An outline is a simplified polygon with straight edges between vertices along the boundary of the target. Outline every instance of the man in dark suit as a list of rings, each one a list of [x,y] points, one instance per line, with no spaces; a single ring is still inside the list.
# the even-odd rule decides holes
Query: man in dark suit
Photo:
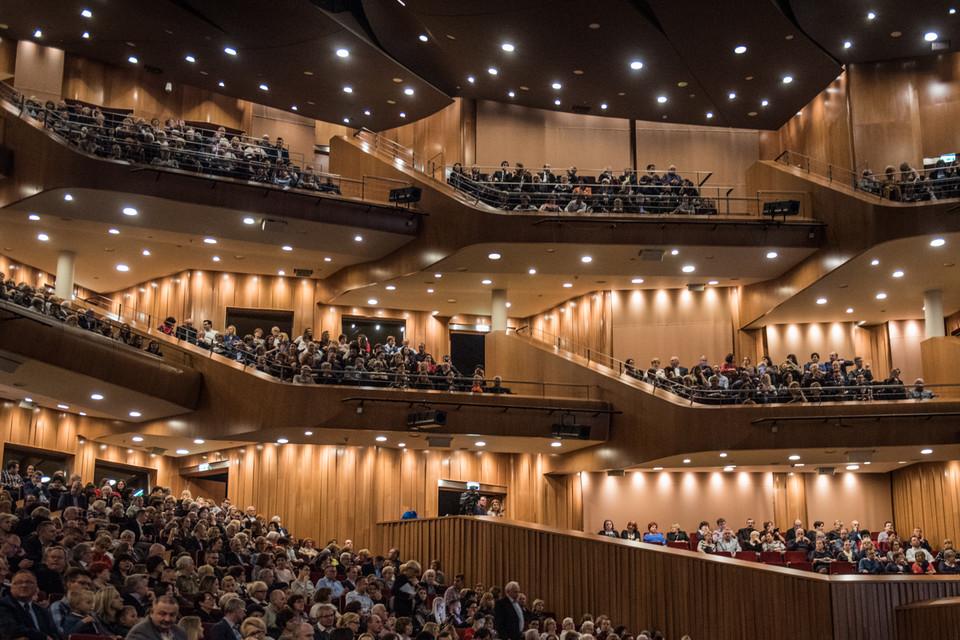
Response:
[[[133,532],[135,536],[135,543],[146,542],[152,542],[151,534],[146,523],[147,513],[145,509],[139,509],[132,518],[128,519],[123,530],[128,530]]]
[[[25,638],[29,640],[62,640],[62,635],[56,627],[50,614],[47,610],[32,603],[39,590],[36,578],[30,571],[22,570],[13,575],[9,594],[0,600],[0,617],[4,622],[3,636],[9,638]]]
[[[88,509],[88,502],[86,497],[83,492],[83,484],[76,480],[71,486],[70,491],[62,494],[58,502],[57,509],[62,511],[68,507],[76,507],[84,511]]]
[[[35,533],[27,537],[23,542],[22,548],[25,555],[28,559],[32,560],[34,565],[38,565],[43,561],[43,557],[46,549],[54,545],[57,537],[56,525],[50,520],[39,522]]]
[[[43,563],[30,568],[37,578],[39,589],[47,593],[65,593],[65,588],[62,579],[63,573],[67,566],[67,552],[65,548],[58,546],[52,546],[47,548],[44,554]]]
[[[738,530],[737,537],[741,545],[742,546],[749,542],[752,532],[755,531],[755,519],[749,517],[746,522],[746,526]]]
[[[524,628],[523,614],[519,602],[521,590],[517,582],[511,581],[504,588],[505,596],[496,602],[494,609],[494,628],[497,633],[497,637],[503,640],[522,640]]]
[[[157,601],[152,610],[150,616],[134,626],[126,636],[127,640],[170,640],[186,640],[186,633],[176,624],[179,611],[179,604],[173,596],[161,596]]]
[[[246,613],[246,606],[243,600],[239,598],[232,598],[225,603],[223,610],[223,618],[212,627],[210,633],[211,640],[242,640],[240,629],[240,625]]]
[[[688,368],[680,366],[680,362],[678,356],[672,356],[669,362],[669,368],[673,369],[675,376],[679,379],[681,379],[688,374]]]
[[[331,635],[335,628],[337,611],[336,607],[331,604],[324,604],[319,607],[317,618],[317,622],[314,628],[314,640],[330,640]]]

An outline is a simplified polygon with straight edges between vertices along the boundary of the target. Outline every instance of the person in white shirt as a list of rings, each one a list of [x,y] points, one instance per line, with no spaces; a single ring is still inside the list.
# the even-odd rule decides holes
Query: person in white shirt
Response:
[[[361,576],[356,579],[356,585],[354,590],[347,593],[346,598],[346,604],[353,602],[359,602],[361,607],[361,613],[367,614],[372,610],[373,604],[372,598],[368,594],[369,586],[367,577]]]
[[[912,536],[910,540],[910,546],[907,550],[905,556],[906,561],[910,563],[920,561],[925,559],[928,562],[932,562],[934,559],[931,553],[929,552],[920,545],[920,539],[916,536]]]
[[[337,570],[335,565],[328,565],[324,572],[324,577],[320,578],[315,585],[315,589],[326,587],[331,589],[331,595],[332,601],[337,601],[344,591],[344,588],[341,582],[336,578]]]
[[[732,528],[724,528],[722,536],[715,544],[715,551],[736,553],[742,550],[739,542],[733,534]]]
[[[202,334],[201,339],[205,342],[210,345],[214,344],[218,331],[213,328],[212,320],[203,320],[201,330]]]

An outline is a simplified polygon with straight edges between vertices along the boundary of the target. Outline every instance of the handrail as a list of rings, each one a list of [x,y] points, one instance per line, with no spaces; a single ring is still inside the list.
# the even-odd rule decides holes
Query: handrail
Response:
[[[358,180],[327,172],[306,162],[303,154],[284,152],[283,157],[273,155],[277,147],[265,147],[256,141],[246,146],[210,145],[210,139],[187,140],[183,137],[173,137],[167,140],[145,138],[136,130],[122,130],[124,125],[117,127],[100,126],[91,121],[72,120],[73,114],[50,111],[37,102],[28,107],[26,99],[5,83],[0,82],[0,101],[12,105],[24,119],[36,122],[57,139],[79,152],[99,160],[133,165],[137,167],[189,175],[200,175],[207,179],[228,180],[275,189],[353,198],[365,202],[389,203],[389,191],[373,180],[385,180],[371,175]]]
[[[872,383],[831,386],[824,374],[823,382],[815,381],[820,387],[804,386],[793,389],[783,385],[761,388],[757,380],[762,381],[762,374],[755,375],[746,370],[751,379],[743,382],[741,387],[736,387],[745,369],[739,368],[721,374],[720,367],[711,367],[717,380],[717,387],[705,385],[689,386],[680,379],[649,369],[639,369],[611,356],[527,325],[516,329],[516,335],[529,334],[529,339],[554,346],[576,356],[585,357],[587,361],[612,370],[620,377],[625,375],[650,386],[655,394],[661,390],[687,400],[692,404],[725,405],[796,403],[819,404],[826,402],[905,400],[931,400],[935,398],[930,389],[960,387],[960,383],[925,384],[918,389],[915,385]],[[778,370],[775,374],[778,379],[782,376]],[[932,395],[923,394],[924,389]]]
[[[789,150],[784,150],[773,161],[825,178],[833,184],[883,200],[907,203],[912,203],[956,198],[960,197],[960,164],[956,160],[952,164],[926,169],[913,169],[902,171],[892,167],[893,171],[880,176],[869,173],[865,175],[861,169],[866,163],[859,165],[857,171],[844,168]]]

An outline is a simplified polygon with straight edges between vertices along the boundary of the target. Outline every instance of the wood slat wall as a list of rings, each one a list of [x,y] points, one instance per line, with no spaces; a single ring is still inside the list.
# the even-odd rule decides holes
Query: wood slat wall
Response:
[[[311,537],[319,541],[352,539],[362,546],[373,545],[376,522],[398,518],[406,511],[412,509],[422,516],[436,516],[438,512],[438,480],[471,481],[508,487],[504,505],[508,513],[527,521],[573,528],[582,527],[582,507],[579,477],[574,474],[559,476],[544,476],[544,459],[540,454],[510,454],[324,445],[274,445],[270,444],[225,450],[221,459],[230,461],[227,496],[243,508],[252,504],[265,516],[280,515],[291,532],[300,537]],[[190,456],[179,461],[185,468],[205,461],[200,456]]]
[[[960,583],[955,576],[931,576],[915,577],[887,576],[865,580],[857,576],[831,576],[830,588],[834,614],[833,619],[833,638],[848,640],[877,640],[882,639],[905,640],[897,635],[896,609],[902,605],[918,601],[960,596]],[[958,629],[954,627],[952,633],[947,635],[925,635],[930,639],[956,638]]]
[[[678,551],[603,539],[597,536],[492,519],[461,517],[380,523],[377,528],[381,547],[398,546],[403,558],[439,559],[448,573],[465,573],[467,584],[501,585],[516,579],[529,599],[544,598],[547,610],[578,620],[583,613],[606,614],[635,633],[643,629],[661,628],[667,638],[680,638],[683,634],[715,640],[770,637],[785,638],[826,638],[831,636],[832,622],[828,580],[816,574],[802,574]]]
[[[926,602],[919,602],[908,605],[897,607],[895,616],[896,620],[897,640],[928,640],[932,638],[949,638],[956,637],[960,628],[960,598],[949,598]]]
[[[918,463],[895,471],[891,475],[895,527],[902,536],[909,536],[915,526],[921,527],[925,536],[935,548],[939,548],[944,539],[960,541],[960,461]]]

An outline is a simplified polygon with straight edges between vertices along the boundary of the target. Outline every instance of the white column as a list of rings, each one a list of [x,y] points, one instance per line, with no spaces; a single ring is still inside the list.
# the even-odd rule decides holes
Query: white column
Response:
[[[507,327],[507,309],[506,305],[507,299],[507,292],[503,289],[494,289],[492,293],[491,318],[491,331],[506,331]]]
[[[65,301],[72,300],[74,288],[75,264],[76,255],[71,252],[61,251],[58,256],[55,289],[55,295]]]
[[[926,338],[939,337],[945,336],[944,317],[942,299],[942,290],[926,290],[923,295],[925,322],[925,332]]]

